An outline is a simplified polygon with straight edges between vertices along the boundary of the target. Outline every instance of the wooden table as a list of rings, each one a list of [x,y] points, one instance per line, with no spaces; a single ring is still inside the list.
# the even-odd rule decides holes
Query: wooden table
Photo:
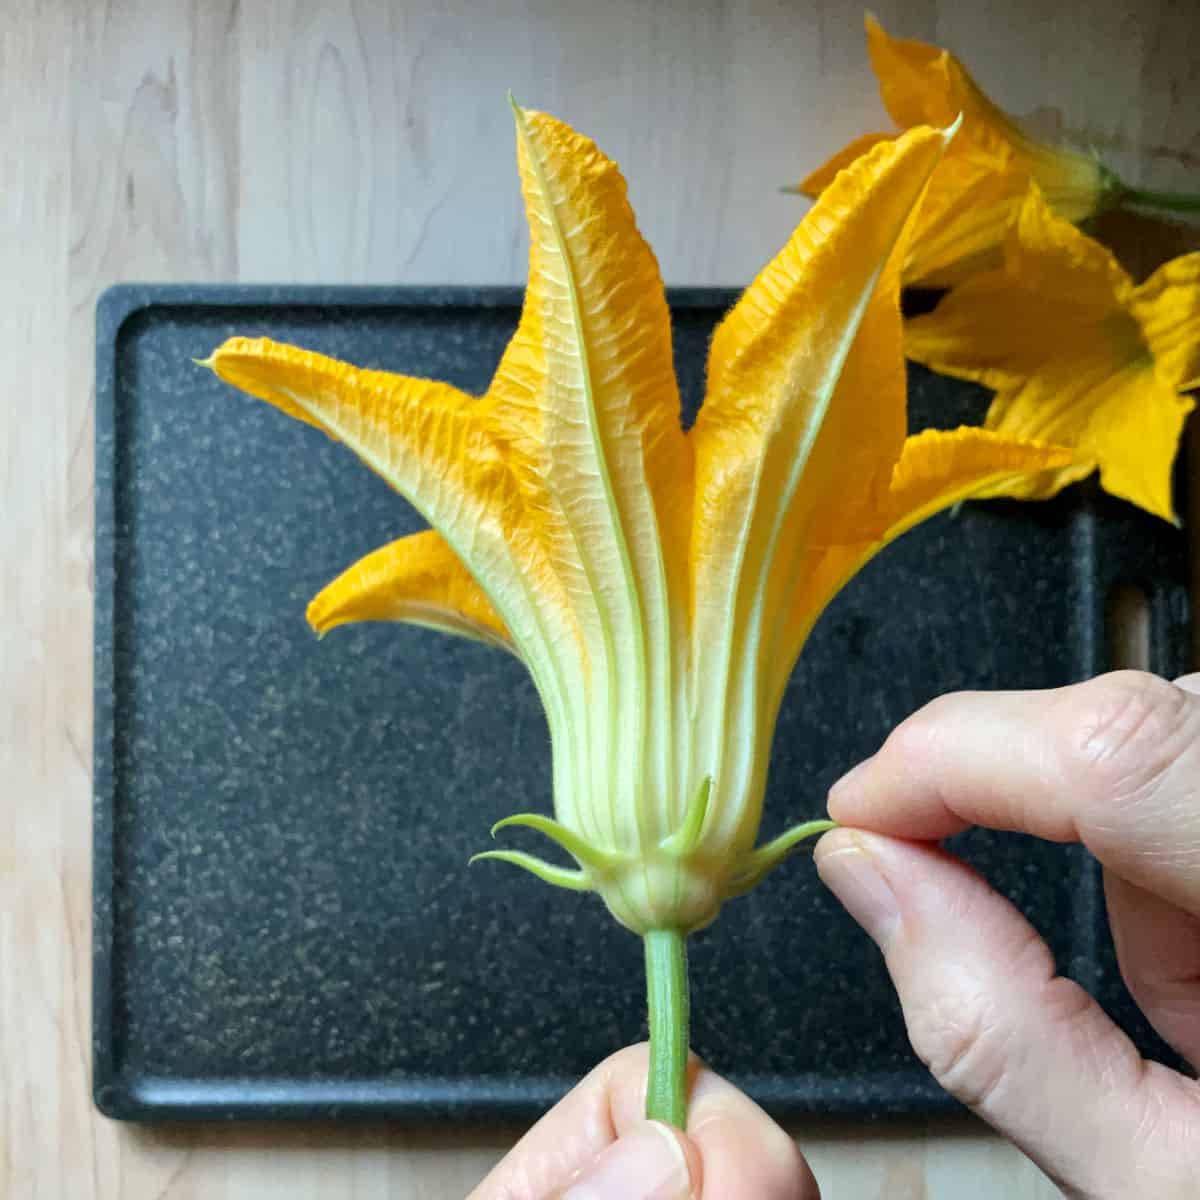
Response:
[[[294,1126],[131,1128],[98,1117],[89,1098],[89,850],[93,463],[92,326],[96,293],[115,279],[479,283],[523,281],[525,251],[505,90],[577,123],[624,163],[639,216],[671,283],[744,283],[783,241],[802,204],[777,192],[855,134],[884,123],[867,65],[858,7],[830,0],[697,2],[392,3],[376,0],[7,0],[0,15],[0,361],[3,365],[0,489],[0,1194],[8,1200],[271,1200],[461,1197],[509,1145],[517,1131]],[[1148,186],[1196,186],[1200,152],[1200,11],[1191,0],[1014,0],[880,0],[875,6],[889,28],[959,48],[999,102],[1103,148],[1115,165]],[[1057,1194],[1021,1157],[974,1122],[877,1129],[811,1123],[796,1129],[829,1198],[1026,1200]]]

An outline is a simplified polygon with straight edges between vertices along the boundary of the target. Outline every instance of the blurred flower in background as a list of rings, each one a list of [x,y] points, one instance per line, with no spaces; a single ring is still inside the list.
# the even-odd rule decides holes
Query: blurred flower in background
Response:
[[[1141,206],[1178,211],[1200,211],[1200,197],[1142,190],[1128,186],[1096,156],[1032,139],[983,93],[961,62],[946,50],[925,43],[891,37],[873,16],[866,17],[867,44],[885,108],[900,128],[929,124],[945,127],[962,114],[963,127],[932,178],[902,271],[905,284],[948,287],[976,270],[997,266],[1006,231],[1022,204],[1030,183],[1036,183],[1053,214],[1077,224],[1107,208]],[[842,168],[873,145],[896,135],[871,132],[850,143],[793,189],[811,196],[819,195]]]
[[[974,276],[944,297],[932,313],[908,321],[904,343],[908,356],[945,374],[978,382],[997,392],[985,420],[986,428],[1015,437],[1045,440],[1075,448],[1079,458],[1067,466],[982,487],[975,495],[1043,499],[1098,468],[1104,489],[1166,519],[1175,519],[1171,496],[1172,467],[1184,422],[1194,403],[1181,393],[1200,384],[1200,252],[1171,260],[1138,287],[1107,249],[1055,214],[1034,184],[1004,235],[1001,266]]]

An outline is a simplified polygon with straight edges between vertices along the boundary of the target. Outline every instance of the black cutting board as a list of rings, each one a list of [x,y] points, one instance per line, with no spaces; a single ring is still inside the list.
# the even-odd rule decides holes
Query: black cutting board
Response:
[[[336,443],[227,387],[192,364],[232,332],[269,335],[354,361],[484,389],[518,316],[517,290],[119,286],[100,300],[97,330],[97,430],[94,1051],[96,1104],[117,1118],[263,1116],[530,1117],[598,1061],[645,1030],[641,947],[592,897],[557,892],[502,864],[465,865],[503,815],[551,806],[547,735],[533,687],[510,656],[419,629],[377,625],[340,630],[318,645],[302,618],[307,599],[357,556],[420,525],[412,509]],[[1106,603],[1116,582],[1132,582],[1150,595],[1155,669],[1183,669],[1185,550],[1181,533],[1085,486],[1046,504],[976,503],[927,523],[873,561],[823,616],[795,673],[777,729],[763,837],[822,811],[826,787],[912,710],[947,689],[1057,686],[1106,669]],[[922,1113],[954,1107],[914,1059],[876,950],[821,887],[802,853],[692,941],[695,1050],[777,1113]],[[1095,865],[1082,851],[974,831],[960,849],[1045,932],[1062,968],[1096,994],[1150,1053],[1166,1054],[1137,1020],[1114,967]],[[689,420],[700,398],[707,338],[733,293],[673,291],[677,363]],[[986,394],[912,369],[913,427],[979,420]]]

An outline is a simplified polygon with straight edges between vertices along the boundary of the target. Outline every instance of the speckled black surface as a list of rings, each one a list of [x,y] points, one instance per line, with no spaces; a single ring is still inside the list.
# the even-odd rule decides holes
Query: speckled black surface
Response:
[[[318,645],[302,619],[307,598],[359,554],[420,525],[411,509],[334,442],[227,388],[191,363],[232,332],[264,333],[370,365],[432,376],[481,391],[516,321],[515,291],[121,287],[105,295],[98,310],[95,947],[95,1087],[97,1104],[115,1117],[351,1115],[526,1117],[547,1106],[601,1057],[643,1034],[641,947],[590,897],[555,892],[500,864],[465,867],[498,817],[550,804],[547,741],[537,699],[517,663],[496,652],[420,630],[375,626],[338,631]],[[946,689],[1061,685],[1105,668],[1104,601],[1114,580],[1136,580],[1154,597],[1156,667],[1182,669],[1184,551],[1181,534],[1087,489],[1075,489],[1052,504],[979,504],[931,521],[875,560],[823,617],[793,679],[778,730],[763,835],[821,811],[826,787],[913,709]],[[780,1114],[927,1112],[953,1106],[910,1055],[897,1005],[874,948],[825,893],[802,854],[693,941],[694,1048]],[[1066,970],[1100,997],[1153,1053],[1163,1053],[1132,1014],[1113,965],[1095,868],[1080,851],[973,832],[961,849],[1036,921]],[[699,399],[706,338],[730,294],[675,293],[678,367],[690,409]],[[980,415],[983,392],[913,370],[913,423],[951,425]]]

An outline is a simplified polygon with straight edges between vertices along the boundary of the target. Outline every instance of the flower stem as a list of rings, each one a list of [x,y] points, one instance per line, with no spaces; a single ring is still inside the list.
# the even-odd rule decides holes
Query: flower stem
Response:
[[[681,1129],[685,1127],[687,1104],[687,1072],[689,1025],[689,994],[685,935],[676,930],[652,930],[644,936],[650,1042],[650,1064],[646,1104],[647,1119],[661,1121]]]
[[[1165,211],[1180,212],[1200,212],[1200,194],[1180,193],[1130,187],[1126,185],[1120,191],[1120,199],[1122,206],[1136,206],[1153,208]]]

